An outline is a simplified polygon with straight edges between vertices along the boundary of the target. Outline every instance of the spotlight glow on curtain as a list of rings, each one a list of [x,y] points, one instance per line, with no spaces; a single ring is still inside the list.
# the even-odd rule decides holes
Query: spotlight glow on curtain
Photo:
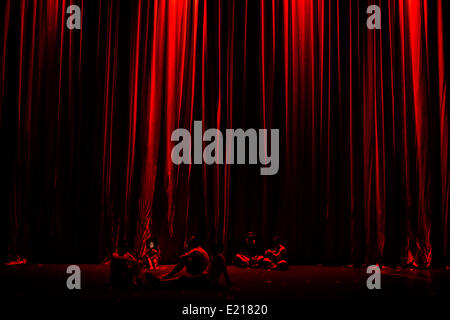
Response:
[[[301,263],[383,263],[429,267],[432,263],[448,265],[450,259],[448,208],[449,186],[448,159],[448,103],[446,97],[448,66],[445,53],[448,49],[449,27],[442,14],[449,10],[445,1],[339,1],[311,0],[227,1],[186,0],[122,1],[7,1],[2,2],[0,124],[4,190],[0,203],[5,229],[3,257],[27,256],[38,261],[60,261],[75,257],[91,261],[110,255],[119,237],[134,241],[135,248],[141,251],[143,242],[150,234],[159,237],[165,260],[175,258],[189,233],[195,232],[208,240],[224,239],[229,255],[237,249],[240,235],[249,230],[256,231],[265,244],[275,233],[285,240],[292,260]],[[194,120],[203,120],[203,128],[280,128],[280,170],[276,176],[260,176],[258,166],[204,165],[174,165],[171,160],[171,132],[178,127],[192,131]],[[82,30],[67,30],[65,7],[77,3],[82,11]],[[366,29],[366,7],[372,3],[381,6],[381,30]]]

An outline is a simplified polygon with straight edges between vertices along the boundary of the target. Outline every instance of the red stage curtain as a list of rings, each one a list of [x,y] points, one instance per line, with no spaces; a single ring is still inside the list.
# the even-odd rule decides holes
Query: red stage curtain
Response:
[[[120,237],[132,241],[138,251],[149,234],[159,237],[165,260],[175,258],[189,233],[197,233],[208,241],[224,239],[229,256],[236,251],[242,234],[249,230],[256,232],[265,246],[273,235],[278,233],[287,245],[291,261],[302,263],[382,263],[426,267],[450,263],[449,234],[448,106],[447,95],[449,27],[443,13],[449,11],[446,1],[336,1],[316,0],[224,1],[184,0],[126,1],[4,0],[1,5],[1,70],[0,123],[3,177],[0,207],[4,229],[2,257],[24,256],[36,261],[99,260],[109,255]],[[178,127],[192,130],[194,120],[203,120],[203,128],[280,128],[280,171],[274,176],[259,176],[259,165],[174,165],[171,160],[171,132]],[[82,7],[82,30],[67,30],[65,9],[71,3]],[[381,6],[381,30],[366,29],[366,7],[372,3]]]

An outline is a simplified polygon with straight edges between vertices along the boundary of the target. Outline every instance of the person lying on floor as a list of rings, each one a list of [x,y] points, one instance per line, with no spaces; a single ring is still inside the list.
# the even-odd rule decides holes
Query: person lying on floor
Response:
[[[288,270],[287,256],[287,252],[286,248],[282,245],[279,236],[273,237],[271,247],[265,251],[265,257],[262,263],[263,266],[270,269],[281,270]]]
[[[219,280],[222,274],[224,275],[226,286],[229,290],[231,287],[231,283],[228,272],[224,255],[223,254],[223,245],[220,243],[216,243],[213,247],[213,257],[210,261],[208,257],[208,264],[206,269],[199,273],[197,272],[193,273],[192,268],[188,268],[189,261],[183,256],[192,255],[192,249],[187,254],[183,255],[179,264],[168,274],[160,278],[154,276],[150,273],[147,274],[147,279],[152,286],[160,288],[167,288],[178,289],[182,288],[187,289],[215,289],[219,288]],[[188,275],[174,276],[181,271],[185,264]],[[194,268],[198,272],[201,268]],[[186,263],[182,261],[187,261]]]
[[[111,286],[116,287],[127,287],[131,286],[136,285],[136,279],[139,272],[138,260],[130,252],[128,244],[126,240],[120,240],[117,249],[113,254],[111,258],[110,265],[110,282]]]
[[[238,254],[236,254],[234,261],[236,266],[244,268],[248,267],[255,268],[259,267],[264,258],[263,256],[258,254],[258,251],[256,243],[256,234],[252,232],[248,232],[245,238],[244,237],[244,242],[243,246]]]

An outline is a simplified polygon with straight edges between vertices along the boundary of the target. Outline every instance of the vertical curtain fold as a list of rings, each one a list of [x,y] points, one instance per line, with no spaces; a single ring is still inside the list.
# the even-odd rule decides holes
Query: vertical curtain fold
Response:
[[[3,257],[27,256],[37,260],[80,258],[96,261],[110,254],[121,237],[127,239],[142,253],[144,240],[150,236],[159,237],[165,260],[174,259],[190,233],[197,233],[209,242],[223,240],[230,255],[238,249],[239,239],[245,231],[256,231],[265,245],[274,234],[280,234],[288,246],[292,260],[301,263],[383,263],[421,267],[449,263],[449,209],[447,69],[448,25],[443,16],[448,6],[444,1],[366,1],[290,0],[232,1],[182,0],[71,2],[82,7],[82,30],[66,29],[66,0],[40,1],[4,1],[1,6],[0,127],[3,159],[1,208],[4,224]],[[260,176],[257,165],[174,165],[171,160],[171,134],[175,128],[187,128],[193,135],[194,120],[202,120],[203,131],[209,128],[280,129],[280,170],[275,176]],[[381,8],[381,30],[366,29],[367,5],[376,4]]]

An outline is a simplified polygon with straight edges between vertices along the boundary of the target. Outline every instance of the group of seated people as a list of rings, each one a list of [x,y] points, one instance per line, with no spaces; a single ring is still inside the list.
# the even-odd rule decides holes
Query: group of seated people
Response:
[[[288,266],[287,259],[287,250],[281,243],[280,238],[277,236],[273,237],[271,245],[264,253],[262,256],[258,250],[255,232],[249,232],[245,238],[242,248],[239,253],[235,257],[235,264],[240,267],[260,268],[264,268],[278,270],[287,270]]]
[[[185,252],[178,258],[178,262],[170,272],[161,276],[155,276],[152,270],[159,268],[160,252],[158,242],[154,238],[147,239],[144,257],[140,259],[136,258],[137,255],[130,250],[126,241],[120,241],[117,249],[112,256],[110,264],[111,269],[110,282],[113,287],[122,287],[144,285],[161,288],[191,287],[196,288],[218,288],[220,276],[224,275],[226,287],[230,289],[231,283],[227,269],[226,262],[223,252],[223,245],[217,242],[212,246],[211,257],[202,246],[197,237],[193,236],[187,241]],[[241,250],[235,257],[235,264],[240,267],[262,267],[270,269],[287,270],[287,263],[286,259],[287,253],[286,248],[282,245],[278,237],[272,238],[272,246],[262,255],[258,255],[256,243],[256,234],[249,232],[245,238],[244,245]]]

